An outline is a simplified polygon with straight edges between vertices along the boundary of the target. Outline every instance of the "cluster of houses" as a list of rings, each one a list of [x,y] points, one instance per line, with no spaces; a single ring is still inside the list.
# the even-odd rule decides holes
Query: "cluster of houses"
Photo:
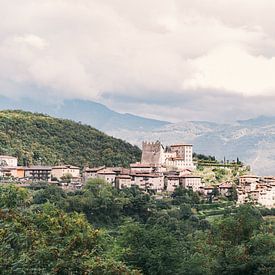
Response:
[[[41,166],[43,165],[35,166],[24,167],[22,166],[18,166],[18,161],[16,157],[8,156],[0,156],[0,178],[12,178],[20,180],[43,181],[60,181],[64,177],[70,175],[72,179],[79,180],[81,177],[80,168],[75,166],[70,165],[50,166]]]
[[[196,166],[193,161],[193,154],[192,145],[188,144],[177,144],[165,147],[158,141],[156,142],[143,142],[142,147],[142,154],[141,161],[136,163],[131,164],[129,168],[117,167],[107,167],[103,166],[90,168],[86,167],[82,170],[78,167],[70,165],[51,166],[38,166],[22,167],[17,165],[17,158],[9,156],[0,156],[0,178],[11,177],[20,181],[37,181],[58,182],[62,184],[64,188],[71,188],[76,189],[80,188],[90,179],[102,179],[114,187],[119,189],[137,186],[141,189],[148,192],[152,192],[156,194],[164,191],[168,192],[172,192],[179,186],[195,191],[206,197],[212,197],[217,191],[219,195],[226,197],[232,196],[234,185],[230,183],[222,183],[217,186],[206,185],[200,176],[197,176],[194,172]],[[236,190],[239,204],[250,202],[258,203],[270,208],[275,206],[275,177],[260,177],[248,175],[240,177],[239,184]]]
[[[262,205],[268,208],[272,208],[275,207],[275,177],[261,177],[253,175],[244,175],[239,178],[239,184],[237,187],[237,192],[238,198],[237,203],[240,204],[247,203],[249,202]]]
[[[143,190],[158,193],[165,191],[169,192],[173,192],[177,187],[181,186],[203,194],[201,195],[209,196],[215,187],[205,185],[200,176],[194,175],[195,165],[193,162],[193,154],[192,145],[188,144],[177,144],[165,147],[158,141],[156,142],[143,142],[141,162],[131,164],[129,168],[117,167],[107,167],[103,166],[90,168],[86,167],[82,170],[78,167],[70,165],[52,166],[38,166],[22,167],[17,165],[17,158],[9,156],[0,156],[0,178],[11,177],[22,182],[29,181],[61,182],[64,188],[80,188],[90,179],[101,178],[113,186],[119,189],[126,188],[133,186],[137,186]],[[70,178],[70,182],[67,181],[68,175]],[[224,189],[222,184],[220,192]]]

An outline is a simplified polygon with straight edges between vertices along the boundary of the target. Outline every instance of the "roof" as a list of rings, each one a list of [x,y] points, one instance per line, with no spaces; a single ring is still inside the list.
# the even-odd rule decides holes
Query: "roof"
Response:
[[[162,176],[158,174],[154,174],[150,173],[152,174],[147,173],[149,174],[145,173],[134,173],[136,174],[131,174],[132,176],[139,177],[149,177],[153,178],[162,177]]]
[[[13,159],[17,159],[17,158],[12,156],[0,155],[0,158]]]
[[[202,178],[200,176],[190,175],[181,175],[178,177],[183,178]]]
[[[238,177],[240,178],[259,178],[259,176],[253,175],[244,175],[242,176]]]
[[[170,147],[174,147],[185,146],[194,146],[192,144],[188,144],[180,143],[181,144],[176,144],[170,145]]]
[[[214,189],[215,187],[211,185],[206,186],[202,187],[204,189]]]
[[[70,165],[62,165],[60,166],[55,166],[51,168],[53,169],[81,169],[79,167]]]
[[[99,170],[100,171],[96,174],[115,174],[113,175],[117,174],[110,168],[106,168]]]
[[[120,175],[115,178],[119,179],[131,179],[131,176],[129,175]]]
[[[0,170],[17,170],[17,167],[5,166],[0,166]]]
[[[177,175],[168,175],[167,178],[170,179],[179,179],[179,176]]]
[[[156,167],[156,165],[154,164],[149,164],[137,163],[133,163],[135,164],[130,164],[130,167],[134,167],[145,168],[149,168]]]
[[[29,166],[31,167],[26,167],[25,170],[52,170],[52,167],[46,166]]]
[[[219,188],[231,188],[234,186],[232,184],[228,183],[224,183],[220,185],[219,184]]]
[[[101,167],[85,168],[84,171],[85,172],[97,172],[103,169],[105,169],[105,166],[101,166]]]

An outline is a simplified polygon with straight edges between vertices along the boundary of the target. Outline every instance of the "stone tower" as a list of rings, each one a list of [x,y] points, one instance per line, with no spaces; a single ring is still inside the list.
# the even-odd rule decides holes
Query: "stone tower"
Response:
[[[157,165],[162,164],[163,160],[164,149],[159,140],[155,142],[143,142],[142,145],[142,156],[141,163],[144,164],[150,164]]]

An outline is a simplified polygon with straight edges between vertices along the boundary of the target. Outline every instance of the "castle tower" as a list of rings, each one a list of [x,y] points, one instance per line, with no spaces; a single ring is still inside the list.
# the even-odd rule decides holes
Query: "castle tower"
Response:
[[[142,154],[141,163],[144,164],[148,164],[157,165],[162,164],[163,160],[164,149],[159,140],[155,142],[143,142],[142,145]]]

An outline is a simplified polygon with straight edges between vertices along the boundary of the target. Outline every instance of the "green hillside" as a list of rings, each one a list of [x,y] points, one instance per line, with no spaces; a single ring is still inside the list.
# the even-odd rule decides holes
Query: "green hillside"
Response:
[[[69,120],[59,119],[41,114],[19,111],[0,111],[0,154],[14,155],[18,157],[20,165],[41,164],[45,165],[68,164],[84,166],[85,165],[95,166],[99,165],[116,166],[125,166],[140,159],[141,152],[139,148],[119,139],[111,137],[89,126],[74,122]]]

